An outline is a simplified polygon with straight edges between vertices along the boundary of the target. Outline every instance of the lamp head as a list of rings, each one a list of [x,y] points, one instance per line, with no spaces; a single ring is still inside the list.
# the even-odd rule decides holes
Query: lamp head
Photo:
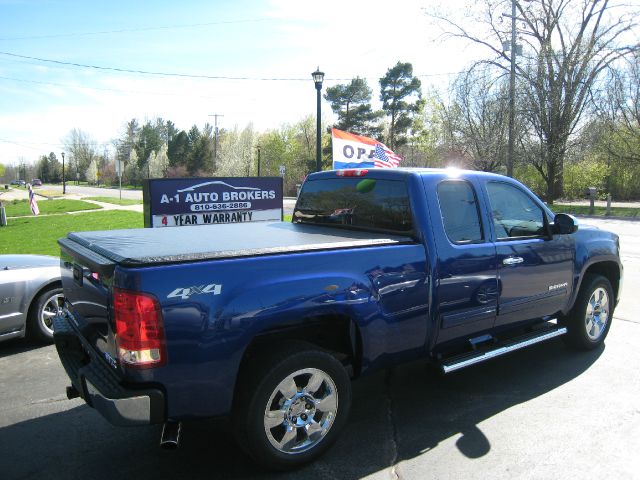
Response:
[[[324,77],[324,72],[319,71],[319,67],[311,74],[316,87],[316,89],[317,89],[321,90]]]

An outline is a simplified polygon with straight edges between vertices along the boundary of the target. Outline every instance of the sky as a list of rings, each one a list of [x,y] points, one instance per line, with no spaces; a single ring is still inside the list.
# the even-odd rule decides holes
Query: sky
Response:
[[[252,123],[257,131],[267,131],[316,113],[316,93],[310,74],[318,67],[326,74],[323,88],[348,81],[356,76],[367,78],[377,100],[379,78],[398,61],[411,62],[425,89],[431,84],[446,85],[453,73],[462,70],[477,53],[460,41],[442,39],[441,32],[424,13],[437,5],[429,0],[399,0],[392,2],[377,0],[325,0],[321,2],[286,0],[128,1],[0,0],[0,164],[34,163],[43,154],[63,152],[65,138],[73,128],[84,130],[101,148],[111,149],[111,141],[120,136],[126,122],[134,118],[142,122],[160,117],[174,122],[180,130],[215,122],[212,114],[219,114],[217,127],[231,129]],[[333,118],[328,102],[322,100],[323,120],[331,122]],[[453,0],[445,3],[464,9],[464,0]]]

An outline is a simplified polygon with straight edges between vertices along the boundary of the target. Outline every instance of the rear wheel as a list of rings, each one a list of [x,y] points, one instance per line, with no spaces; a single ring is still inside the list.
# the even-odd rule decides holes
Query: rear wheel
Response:
[[[351,386],[349,377],[341,363],[330,354],[305,344],[297,344],[259,357],[248,367],[239,387],[234,418],[235,434],[242,448],[259,463],[267,467],[282,470],[294,468],[317,458],[334,442],[346,422],[351,402]]]
[[[567,344],[572,347],[584,350],[589,350],[597,347],[603,342],[607,335],[611,324],[615,303],[613,292],[610,282],[606,277],[599,275],[587,274],[584,279],[573,308],[563,321],[568,331],[564,337]]]
[[[64,301],[63,290],[60,288],[49,288],[43,291],[35,298],[29,311],[28,326],[28,330],[29,336],[38,341],[50,343],[53,339],[53,317],[61,313]]]

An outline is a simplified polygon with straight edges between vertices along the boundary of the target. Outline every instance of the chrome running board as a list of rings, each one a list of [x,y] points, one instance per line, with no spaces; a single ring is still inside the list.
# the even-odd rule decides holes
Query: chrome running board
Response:
[[[566,334],[567,330],[565,327],[558,327],[554,324],[552,328],[547,328],[529,333],[509,340],[491,349],[467,353],[451,357],[441,362],[440,367],[445,374],[468,367],[517,350]]]

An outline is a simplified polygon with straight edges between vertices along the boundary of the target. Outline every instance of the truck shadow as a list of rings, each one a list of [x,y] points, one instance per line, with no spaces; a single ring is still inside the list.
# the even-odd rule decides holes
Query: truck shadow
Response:
[[[48,347],[50,345],[25,338],[17,338],[15,339],[7,340],[0,343],[0,359],[21,353]]]
[[[64,411],[0,428],[0,470],[3,478],[83,478],[104,479],[140,477],[158,479],[241,478],[360,478],[388,468],[404,460],[411,459],[437,447],[443,441],[462,433],[456,444],[461,453],[470,458],[482,457],[491,451],[491,439],[484,435],[478,425],[499,413],[544,394],[579,376],[589,368],[603,352],[603,348],[587,353],[577,353],[566,350],[561,341],[551,341],[448,376],[441,376],[422,361],[409,364],[366,377],[354,383],[354,398],[349,424],[335,446],[318,461],[295,472],[279,474],[262,471],[236,446],[229,431],[221,429],[217,421],[185,424],[181,447],[174,451],[164,451],[157,448],[161,427],[125,428],[112,427],[91,409],[83,405]]]

